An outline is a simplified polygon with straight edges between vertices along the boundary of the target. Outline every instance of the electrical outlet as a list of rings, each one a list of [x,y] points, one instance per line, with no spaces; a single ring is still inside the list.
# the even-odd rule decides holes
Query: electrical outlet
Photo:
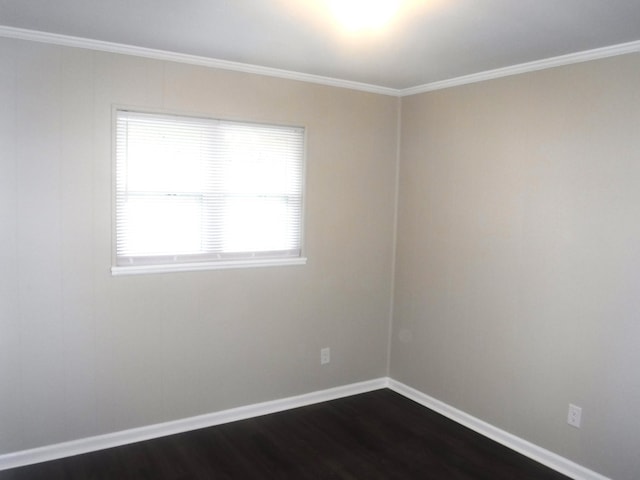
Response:
[[[568,416],[567,421],[568,424],[577,428],[580,428],[582,411],[581,407],[571,404],[569,404]]]
[[[320,356],[321,365],[328,364],[330,361],[330,347],[326,347],[321,349]]]

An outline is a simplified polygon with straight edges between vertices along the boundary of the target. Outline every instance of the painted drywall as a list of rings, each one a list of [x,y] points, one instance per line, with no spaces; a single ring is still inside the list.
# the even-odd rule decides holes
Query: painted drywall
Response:
[[[0,38],[0,332],[0,454],[306,393],[386,375],[392,269],[398,98],[163,61]],[[112,247],[112,105],[123,105],[255,121],[301,125],[307,127],[305,266],[263,268],[111,277]],[[331,364],[320,367],[320,347],[331,346]]]
[[[0,454],[299,394],[385,375],[392,271],[397,98],[174,63],[0,38],[0,450]],[[640,422],[633,413],[640,400],[638,305],[640,284],[639,160],[640,57],[630,55],[402,98],[400,195],[390,376],[512,433],[618,480],[637,478]],[[269,122],[299,124],[308,127],[306,266],[120,277],[111,277],[111,108],[115,104]],[[576,431],[565,424],[567,403],[583,406],[583,427]],[[319,367],[319,348],[332,346],[332,364]]]
[[[640,55],[633,54],[403,98],[394,312],[390,376],[485,421],[614,479],[632,480],[640,477],[640,416],[635,413],[640,402],[640,93]],[[583,407],[581,430],[566,425],[569,402]]]

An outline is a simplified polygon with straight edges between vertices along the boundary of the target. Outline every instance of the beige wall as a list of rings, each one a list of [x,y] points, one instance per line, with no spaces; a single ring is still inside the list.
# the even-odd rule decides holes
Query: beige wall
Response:
[[[402,99],[402,123],[399,216],[391,377],[527,440],[616,479],[638,479],[640,468],[640,303],[640,55],[634,54],[413,96]],[[579,431],[565,424],[569,401],[583,407],[583,426]]]
[[[180,64],[0,38],[0,389],[0,453],[8,452],[280,398],[383,376],[387,374],[387,348],[391,291],[398,98]],[[265,268],[117,277],[111,277],[111,111],[113,103],[250,120],[303,125],[308,129],[306,208],[306,266]],[[320,368],[318,350],[326,345],[332,348],[331,364]]]
[[[394,378],[510,432],[611,477],[632,480],[640,469],[640,417],[634,413],[640,402],[640,320],[640,88],[640,55],[630,55],[402,98],[400,194],[395,299],[390,372],[387,355],[391,281],[398,99],[386,96],[180,64],[0,38],[0,424],[0,454],[303,393],[389,374]],[[113,103],[259,121],[299,124],[308,127],[306,266],[111,277],[111,110]],[[583,406],[583,427],[578,431],[565,425],[568,402]],[[332,364],[319,367],[319,348],[332,347]]]

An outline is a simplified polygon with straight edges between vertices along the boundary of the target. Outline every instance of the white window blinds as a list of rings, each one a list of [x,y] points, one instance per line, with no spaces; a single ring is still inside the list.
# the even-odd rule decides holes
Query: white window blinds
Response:
[[[116,115],[116,173],[115,214],[116,266],[179,264],[263,258],[288,258],[301,256],[304,152],[304,128],[270,125],[117,110]]]

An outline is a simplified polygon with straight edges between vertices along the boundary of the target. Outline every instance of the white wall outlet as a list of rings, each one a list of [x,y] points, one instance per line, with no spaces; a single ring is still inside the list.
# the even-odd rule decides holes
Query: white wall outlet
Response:
[[[568,416],[567,421],[568,424],[577,428],[580,428],[582,411],[581,407],[571,404],[569,404]]]
[[[321,365],[328,364],[330,361],[330,347],[326,347],[321,349],[320,354],[320,359]]]

